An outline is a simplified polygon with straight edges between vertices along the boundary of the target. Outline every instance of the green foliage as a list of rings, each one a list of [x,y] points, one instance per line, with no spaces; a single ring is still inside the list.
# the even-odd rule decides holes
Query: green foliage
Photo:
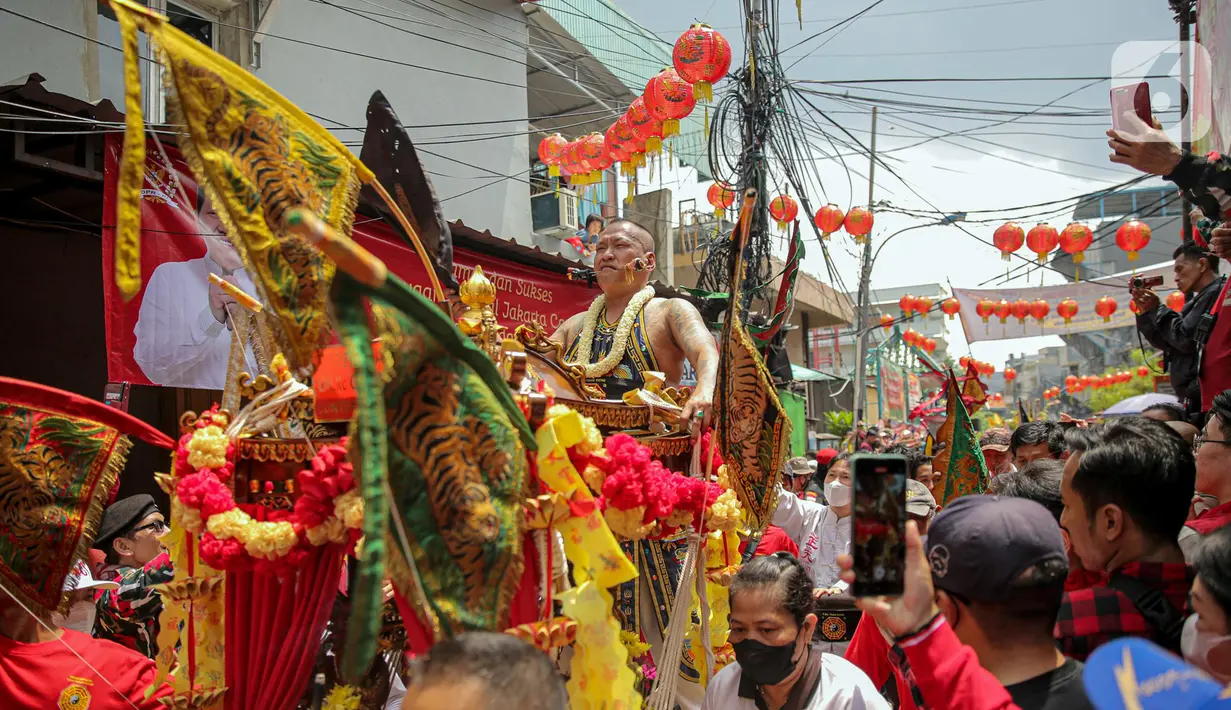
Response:
[[[1131,353],[1133,361],[1132,368],[1127,368],[1134,376],[1129,382],[1096,389],[1088,389],[1084,394],[1088,394],[1087,403],[1093,412],[1100,412],[1127,398],[1148,393],[1154,391],[1152,375],[1144,378],[1137,376],[1136,371],[1137,367],[1143,364],[1148,364],[1156,371],[1161,370],[1160,363],[1149,361],[1138,350]],[[1103,374],[1110,374],[1126,368],[1108,368]]]
[[[827,432],[840,437],[844,437],[852,430],[854,421],[853,416],[853,412],[847,411],[831,411],[824,413]]]

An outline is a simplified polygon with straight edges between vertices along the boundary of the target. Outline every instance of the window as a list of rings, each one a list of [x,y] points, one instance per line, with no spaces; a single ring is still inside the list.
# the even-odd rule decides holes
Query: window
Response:
[[[109,99],[122,111],[124,110],[124,88],[122,43],[119,26],[114,14],[106,0],[99,0],[98,7],[99,18],[98,39],[102,43],[99,47],[99,80],[100,98]],[[185,2],[174,2],[170,0],[142,0],[145,5],[168,16],[172,25],[212,49],[216,49],[216,17]],[[138,52],[141,57],[140,65],[145,121],[152,123],[166,122],[165,99],[161,68],[153,59],[146,35],[141,32],[138,39]]]

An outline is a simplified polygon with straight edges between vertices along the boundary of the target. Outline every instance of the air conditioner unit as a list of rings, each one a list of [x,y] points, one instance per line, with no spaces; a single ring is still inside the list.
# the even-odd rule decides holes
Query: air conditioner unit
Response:
[[[561,239],[566,239],[575,235],[580,227],[580,199],[574,191],[565,189],[537,193],[531,197],[532,222],[533,230],[537,233]]]

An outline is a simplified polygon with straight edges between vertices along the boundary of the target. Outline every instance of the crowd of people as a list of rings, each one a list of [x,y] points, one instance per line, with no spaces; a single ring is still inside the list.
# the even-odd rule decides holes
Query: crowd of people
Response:
[[[736,644],[738,667],[720,672],[707,695],[707,708],[841,707],[1082,709],[1092,707],[1082,684],[1083,662],[1099,647],[1124,636],[1142,637],[1180,656],[1225,684],[1231,679],[1231,394],[1218,394],[1204,430],[1196,434],[1182,410],[1165,406],[1099,423],[1038,421],[984,431],[979,441],[988,467],[987,494],[955,498],[939,509],[938,476],[919,444],[891,444],[880,450],[906,456],[910,475],[905,593],[899,598],[849,600],[863,612],[843,644],[814,638],[819,618],[830,616],[834,599],[852,582],[850,454],[827,451],[787,462],[775,520],[732,586],[732,642]],[[797,706],[774,701],[801,696],[811,700]],[[764,703],[749,691],[758,683]]]

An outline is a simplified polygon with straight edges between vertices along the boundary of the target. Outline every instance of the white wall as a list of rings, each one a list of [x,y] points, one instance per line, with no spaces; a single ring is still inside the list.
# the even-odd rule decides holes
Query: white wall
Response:
[[[90,96],[90,86],[96,91],[98,54],[92,42],[29,21],[7,13],[0,13],[0,84],[9,84],[37,72],[45,77],[48,90],[86,100],[98,99]],[[3,7],[72,32],[90,37],[97,37],[97,0],[0,0]]]
[[[442,201],[447,219],[525,243],[531,234],[529,205],[526,73],[526,23],[520,6],[511,0],[428,0],[412,3],[399,0],[330,0],[364,14],[360,16],[311,0],[279,0],[262,47],[262,65],[256,75],[305,110],[361,129],[336,133],[358,151],[368,98],[375,89],[383,90],[406,126],[517,119],[510,123],[434,128],[409,128]],[[45,76],[48,90],[91,101],[108,98],[123,110],[120,52],[5,13],[0,13],[0,83],[8,83],[35,71]],[[99,39],[97,0],[0,0],[4,7],[87,37]],[[502,134],[499,138],[430,145],[466,134]],[[329,47],[401,63],[349,55],[322,47]],[[413,36],[397,27],[442,41]],[[118,46],[118,36],[101,38]],[[317,46],[279,39],[285,36]],[[443,69],[461,76],[448,75],[430,69]],[[519,179],[499,180],[506,175],[518,175]]]
[[[413,65],[443,69],[465,76],[454,76],[341,53],[269,37],[262,46],[262,66],[255,74],[308,112],[362,128],[367,102],[374,89],[382,90],[406,126],[518,119],[510,123],[448,128],[409,129],[450,220],[461,219],[467,226],[525,243],[530,235],[529,187],[525,173],[529,166],[528,143],[525,50],[490,35],[497,34],[525,45],[527,32],[521,7],[510,0],[428,0],[413,4],[396,0],[338,1],[359,11],[391,16],[367,19],[310,0],[281,0],[267,32]],[[502,138],[431,145],[434,141],[457,140],[458,134],[504,134]],[[343,141],[359,143],[363,131],[337,131]],[[378,24],[374,20],[456,44],[433,41]],[[503,175],[519,175],[521,179],[497,181]],[[492,182],[489,186],[464,196],[453,197]],[[480,77],[505,83],[501,84],[466,77]]]

